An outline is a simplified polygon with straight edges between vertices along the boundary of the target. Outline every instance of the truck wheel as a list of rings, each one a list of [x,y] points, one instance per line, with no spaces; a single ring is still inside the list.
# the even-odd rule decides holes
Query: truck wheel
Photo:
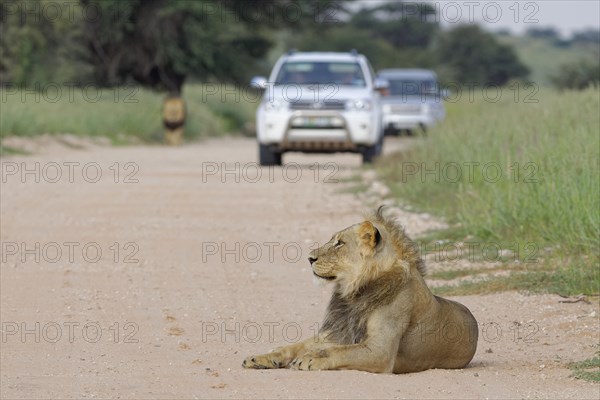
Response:
[[[265,166],[270,166],[274,165],[279,166],[282,164],[282,153],[274,151],[268,146],[263,144],[259,144],[259,159],[260,165]]]
[[[361,152],[363,164],[368,164],[372,163],[377,156],[378,154],[377,152],[378,144],[374,145],[363,148]]]
[[[384,139],[384,135],[382,134],[376,146],[376,156],[380,156],[381,155],[383,151]]]
[[[399,131],[396,129],[392,127],[386,127],[384,130],[384,136],[399,136]]]

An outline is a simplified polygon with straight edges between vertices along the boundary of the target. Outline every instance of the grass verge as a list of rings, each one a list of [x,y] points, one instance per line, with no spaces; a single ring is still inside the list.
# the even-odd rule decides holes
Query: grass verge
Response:
[[[454,285],[445,285],[433,288],[432,291],[437,295],[445,296],[472,295],[493,293],[514,290],[526,293],[553,293],[565,296],[572,296],[582,294],[598,294],[598,272],[582,263],[571,263],[563,267],[542,266],[536,269],[523,269],[512,267],[505,268],[501,267],[487,271],[509,270],[511,274],[504,276],[495,276],[476,281],[467,281]]]
[[[163,140],[163,128],[161,118],[162,103],[166,94],[137,87],[109,88],[111,89],[64,87],[49,85],[36,90],[6,88],[0,89],[1,104],[0,123],[0,138],[7,136],[33,136],[45,133],[69,133],[82,136],[106,136],[115,144],[126,143],[133,139],[149,142],[159,142]],[[240,132],[248,121],[252,121],[259,98],[254,94],[231,85],[190,84],[184,87],[183,96],[186,102],[187,116],[185,131],[186,138],[192,139]]]
[[[448,116],[446,121],[431,131],[427,140],[421,141],[408,151],[384,157],[377,165],[378,173],[390,187],[395,195],[420,210],[444,217],[452,228],[433,236],[482,242],[514,242],[521,249],[531,246],[544,251],[544,268],[457,286],[438,288],[438,294],[479,293],[504,290],[547,291],[565,294],[596,293],[600,291],[598,268],[600,261],[600,184],[599,173],[600,151],[600,92],[597,87],[580,92],[563,92],[540,91],[533,99],[538,103],[525,103],[523,96],[517,102],[511,90],[505,89],[501,100],[492,103],[476,97],[473,102],[465,95],[461,101],[447,104]]]
[[[581,379],[592,382],[600,383],[600,356],[595,356],[595,357],[585,360],[578,362],[571,363],[567,366],[573,371],[572,376],[578,379]]]
[[[28,152],[18,149],[7,146],[0,145],[0,157],[2,157],[10,155],[25,155],[29,154]]]

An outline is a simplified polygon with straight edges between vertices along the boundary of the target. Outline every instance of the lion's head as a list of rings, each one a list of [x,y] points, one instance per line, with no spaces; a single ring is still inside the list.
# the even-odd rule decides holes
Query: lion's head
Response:
[[[348,295],[387,272],[396,271],[405,275],[415,271],[423,275],[425,271],[425,266],[419,255],[417,247],[405,234],[403,228],[390,218],[383,217],[381,206],[377,211],[365,221],[351,226],[334,234],[328,242],[319,248],[312,251],[309,258],[314,275],[320,279],[337,283],[342,293]]]

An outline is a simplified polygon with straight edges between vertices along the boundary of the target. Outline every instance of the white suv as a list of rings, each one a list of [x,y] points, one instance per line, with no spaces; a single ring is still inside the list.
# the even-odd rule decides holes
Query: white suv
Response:
[[[384,130],[385,134],[393,135],[405,130],[409,136],[418,128],[424,133],[437,123],[443,120],[445,116],[444,99],[447,95],[445,90],[441,90],[436,74],[432,70],[418,69],[389,69],[378,72],[378,78],[387,81],[389,85],[389,93],[382,101]]]
[[[292,51],[281,57],[276,63],[268,80],[264,77],[254,77],[251,82],[252,87],[264,90],[263,98],[258,108],[256,126],[259,145],[259,157],[261,165],[281,165],[282,153],[289,151],[332,153],[337,152],[353,152],[362,154],[363,162],[370,162],[381,153],[383,141],[383,126],[379,91],[387,89],[387,81],[376,79],[373,70],[365,56],[356,53],[296,52]]]

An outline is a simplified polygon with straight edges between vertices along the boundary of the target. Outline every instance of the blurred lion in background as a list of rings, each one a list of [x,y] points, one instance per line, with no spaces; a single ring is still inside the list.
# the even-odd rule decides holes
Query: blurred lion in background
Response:
[[[162,116],[163,118],[163,124],[166,129],[165,138],[166,143],[170,145],[180,145],[183,140],[183,134],[186,115],[185,104],[184,100],[177,95],[170,94],[165,100],[163,104]]]
[[[317,279],[334,283],[334,289],[323,324],[316,338],[276,349],[269,353],[245,358],[243,368],[291,368],[301,370],[321,370],[352,369],[380,373],[410,373],[435,368],[463,368],[471,361],[476,351],[478,336],[477,322],[469,310],[461,304],[432,295],[424,280],[425,266],[416,245],[392,219],[384,217],[380,209],[365,221],[338,232],[323,246],[311,252],[309,259],[314,274]]]

